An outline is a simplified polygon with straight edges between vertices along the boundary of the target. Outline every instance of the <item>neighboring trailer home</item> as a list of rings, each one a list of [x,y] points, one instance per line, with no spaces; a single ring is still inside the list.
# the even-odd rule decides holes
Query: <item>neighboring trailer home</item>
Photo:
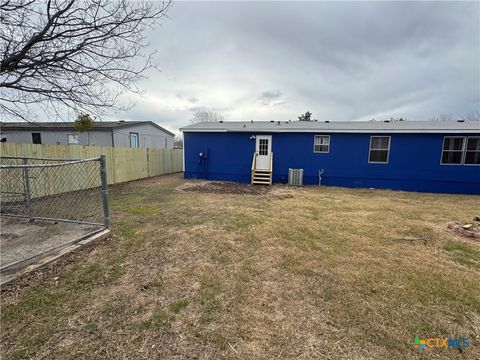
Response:
[[[422,121],[316,122],[265,121],[231,122],[226,121],[193,124],[180,129],[184,134],[184,164],[185,178],[195,178],[265,184],[288,181],[289,168],[304,170],[303,184],[317,184],[337,186],[394,189],[412,191],[452,193],[480,194],[480,122],[448,121],[442,122]]]
[[[83,132],[78,132],[75,128],[73,122],[38,122],[34,123],[26,122],[3,122],[0,124],[1,130],[1,141],[10,143],[72,145],[110,146],[115,147],[150,148],[160,148],[173,149],[174,134],[155,123],[151,121],[119,121],[95,122],[95,126],[91,130]]]

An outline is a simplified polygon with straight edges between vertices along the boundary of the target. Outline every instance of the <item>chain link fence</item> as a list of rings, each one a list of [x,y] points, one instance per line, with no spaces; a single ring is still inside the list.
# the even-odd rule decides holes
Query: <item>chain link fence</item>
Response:
[[[105,156],[88,159],[57,159],[13,157],[0,157],[0,211],[2,219],[2,227],[8,225],[3,218],[16,219],[24,223],[37,224],[41,222],[57,224],[62,223],[69,224],[70,228],[75,224],[82,225],[81,229],[93,233],[109,227],[108,195]],[[69,243],[81,240],[86,234],[77,234],[75,239],[71,239],[65,236],[63,242],[52,244],[57,248]],[[27,259],[40,255],[50,249],[40,246],[41,251],[28,251]],[[23,259],[15,259],[15,264]],[[40,241],[30,247],[38,246]],[[14,240],[18,243],[17,234]],[[7,246],[14,241],[7,242]],[[50,237],[59,235],[55,233]],[[6,267],[2,264],[2,270]],[[69,235],[74,233],[70,230]]]

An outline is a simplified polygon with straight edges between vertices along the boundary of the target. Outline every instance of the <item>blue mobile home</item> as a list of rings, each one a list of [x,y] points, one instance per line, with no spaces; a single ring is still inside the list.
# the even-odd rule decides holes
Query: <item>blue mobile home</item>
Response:
[[[322,185],[394,189],[412,191],[473,194],[480,194],[480,122],[447,121],[443,122],[418,121],[366,122],[304,122],[266,121],[232,122],[227,121],[194,124],[181,129],[184,134],[184,178],[195,178],[265,184],[288,181],[289,168],[304,169],[304,184],[318,184],[320,175]]]

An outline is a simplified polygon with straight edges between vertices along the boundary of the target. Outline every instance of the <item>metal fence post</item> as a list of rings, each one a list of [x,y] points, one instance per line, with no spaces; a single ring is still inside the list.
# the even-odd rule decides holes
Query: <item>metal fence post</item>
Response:
[[[109,206],[108,191],[107,177],[106,162],[106,156],[101,154],[100,159],[100,168],[101,186],[103,206],[104,220],[105,227],[109,228],[110,226]]]
[[[28,159],[24,157],[23,162],[24,166],[25,165],[23,169],[24,183],[25,199],[27,206],[27,212],[29,220],[32,221],[33,219],[32,202],[30,188],[29,174],[28,163]]]

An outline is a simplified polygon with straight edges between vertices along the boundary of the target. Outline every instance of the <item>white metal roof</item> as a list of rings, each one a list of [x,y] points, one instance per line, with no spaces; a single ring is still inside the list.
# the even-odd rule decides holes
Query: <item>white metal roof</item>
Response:
[[[476,121],[334,121],[336,122],[320,121],[301,122],[299,121],[225,121],[221,122],[206,122],[193,124],[179,129],[184,132],[302,132],[351,133],[432,133],[480,133],[480,122]]]
[[[24,130],[29,131],[34,130],[75,130],[75,122],[66,122],[62,121],[52,122],[30,122],[24,121],[22,122],[0,122],[0,129],[14,131]],[[162,127],[156,123],[151,121],[129,121],[121,120],[119,121],[95,121],[92,130],[98,131],[107,130],[115,130],[121,128],[126,128],[134,126],[149,124],[175,137],[175,134]]]

